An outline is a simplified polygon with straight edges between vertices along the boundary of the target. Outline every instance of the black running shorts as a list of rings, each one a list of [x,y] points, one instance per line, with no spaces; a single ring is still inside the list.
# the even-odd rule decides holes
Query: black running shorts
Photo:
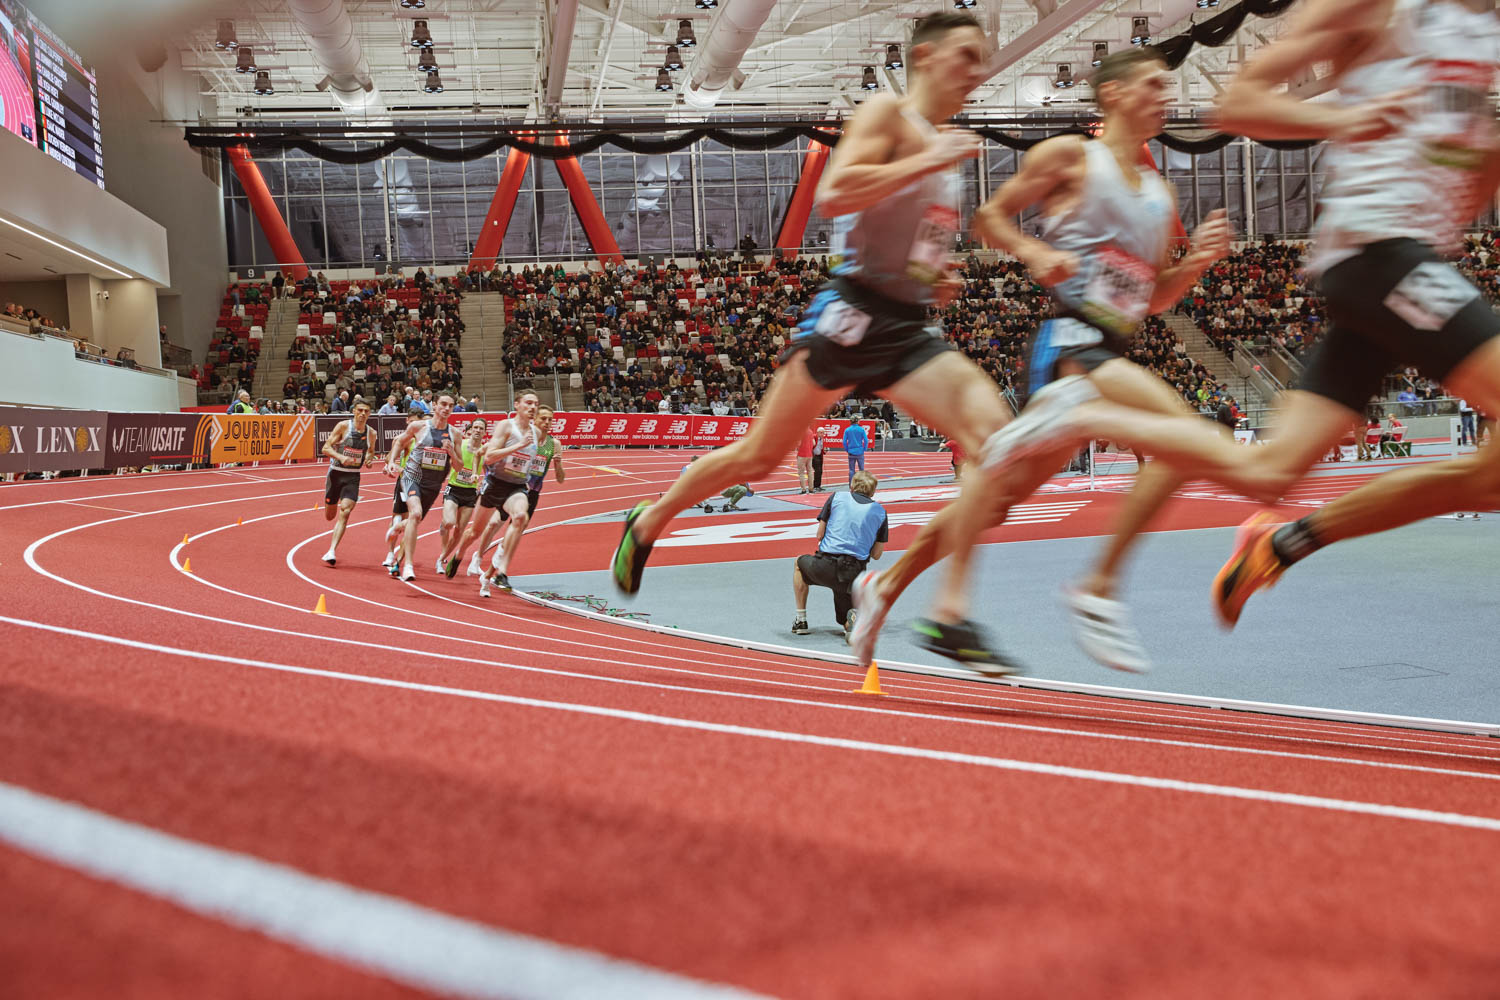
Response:
[[[331,505],[346,500],[357,504],[360,484],[360,473],[354,470],[346,471],[330,467],[326,478],[324,499],[325,505]]]
[[[402,489],[402,484],[400,479],[398,479],[394,489],[393,516],[403,516],[407,514],[408,508],[405,496]]]
[[[1356,256],[1332,266],[1321,278],[1320,289],[1327,303],[1329,328],[1314,349],[1297,388],[1328,398],[1357,413],[1363,412],[1371,397],[1379,394],[1384,376],[1406,365],[1414,365],[1426,376],[1440,382],[1475,351],[1500,332],[1500,320],[1482,294],[1429,246],[1406,237],[1369,244]]]
[[[527,489],[527,495],[528,507],[527,514],[529,519],[533,515],[538,504],[541,491],[539,490]],[[503,506],[500,509],[500,516],[502,520],[508,520],[510,516]]]
[[[419,496],[420,500],[423,518],[430,511],[441,492],[444,484],[442,480],[432,483],[426,483],[414,477],[403,475],[399,488],[408,497],[415,493]]]
[[[479,498],[480,506],[488,508],[498,508],[504,513],[503,509],[506,502],[510,497],[518,493],[526,492],[527,488],[525,482],[512,482],[491,477],[486,480],[484,489]]]
[[[449,483],[445,495],[445,502],[450,501],[459,507],[471,508],[475,506],[478,494],[477,486],[460,486]]]
[[[793,340],[780,357],[782,364],[801,351],[806,351],[809,374],[820,387],[831,390],[849,387],[855,396],[874,395],[911,374],[934,357],[956,348],[943,337],[940,327],[928,319],[926,306],[890,299],[845,278],[834,278],[816,293],[803,316]]]

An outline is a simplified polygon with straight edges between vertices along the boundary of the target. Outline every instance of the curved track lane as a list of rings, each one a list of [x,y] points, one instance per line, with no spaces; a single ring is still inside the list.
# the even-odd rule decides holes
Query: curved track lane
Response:
[[[882,700],[854,695],[855,671],[839,664],[739,649],[582,618],[506,596],[481,601],[469,580],[394,582],[379,568],[390,481],[370,475],[334,569],[322,565],[321,471],[295,467],[20,484],[0,490],[0,566],[9,594],[0,622],[11,656],[0,658],[0,786],[27,790],[178,839],[284,867],[298,877],[413,904],[423,913],[567,946],[560,975],[599,953],[681,976],[690,996],[716,982],[784,996],[1047,996],[1484,995],[1500,972],[1492,945],[1500,839],[1500,748],[1494,739],[1268,716],[891,674]],[[24,903],[0,913],[0,963],[59,995],[160,995],[164,983],[193,995],[382,995],[435,985],[288,932],[256,933],[24,852],[0,848],[0,875]],[[663,490],[681,468],[680,454],[577,454],[567,485],[549,486],[537,522],[613,510]],[[102,959],[70,963],[53,941],[72,925],[102,943]],[[875,456],[871,471],[937,472],[933,456]],[[546,533],[527,539],[516,570],[546,566]],[[330,615],[308,612],[325,593]]]

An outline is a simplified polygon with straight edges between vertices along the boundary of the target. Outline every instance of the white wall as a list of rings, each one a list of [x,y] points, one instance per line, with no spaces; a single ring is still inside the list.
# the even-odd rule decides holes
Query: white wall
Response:
[[[122,411],[177,412],[180,406],[178,378],[175,373],[157,374],[75,359],[72,341],[49,337],[36,338],[0,331],[0,403],[6,405],[26,405]]]

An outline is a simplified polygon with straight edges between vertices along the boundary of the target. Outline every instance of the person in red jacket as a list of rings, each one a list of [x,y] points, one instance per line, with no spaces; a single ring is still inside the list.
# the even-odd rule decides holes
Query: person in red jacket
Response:
[[[796,465],[799,484],[799,493],[804,494],[812,492],[813,484],[813,476],[812,459],[816,434],[813,426],[809,425],[803,435],[796,451]]]
[[[961,479],[963,467],[968,457],[958,442],[953,439],[947,439],[939,446],[939,450],[946,450],[950,452],[955,483]]]

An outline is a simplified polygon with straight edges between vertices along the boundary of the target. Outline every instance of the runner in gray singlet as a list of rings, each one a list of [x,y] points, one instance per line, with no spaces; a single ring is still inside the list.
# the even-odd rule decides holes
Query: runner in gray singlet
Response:
[[[386,467],[386,475],[400,475],[400,490],[407,504],[400,575],[404,581],[415,579],[415,550],[420,522],[439,495],[451,463],[462,464],[463,458],[448,422],[454,403],[451,395],[441,394],[433,405],[433,414],[430,419],[411,424],[394,443]],[[398,456],[408,454],[405,465],[397,467]],[[396,566],[392,565],[392,575],[396,576]],[[409,454],[404,450],[411,445]]]

